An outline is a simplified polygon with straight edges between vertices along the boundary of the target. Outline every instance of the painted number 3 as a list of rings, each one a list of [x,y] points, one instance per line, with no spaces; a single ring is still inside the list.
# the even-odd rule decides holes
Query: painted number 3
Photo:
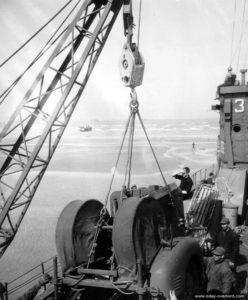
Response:
[[[235,99],[235,106],[234,111],[238,113],[240,112],[244,112],[244,99]]]

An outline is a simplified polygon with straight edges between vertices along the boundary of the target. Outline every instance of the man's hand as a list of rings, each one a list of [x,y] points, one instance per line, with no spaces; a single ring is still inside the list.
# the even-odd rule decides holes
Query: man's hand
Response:
[[[188,193],[184,190],[182,190],[182,194],[186,194]]]
[[[230,268],[234,268],[235,266],[235,264],[234,263],[230,261],[229,264]]]
[[[48,273],[44,273],[41,278],[40,278],[38,282],[41,286],[46,284],[50,282],[52,278]]]
[[[170,289],[170,300],[177,300],[177,298],[175,294],[175,291],[173,290],[171,291]]]

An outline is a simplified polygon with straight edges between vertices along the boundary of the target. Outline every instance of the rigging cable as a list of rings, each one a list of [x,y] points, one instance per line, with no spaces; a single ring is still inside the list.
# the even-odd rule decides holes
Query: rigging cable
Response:
[[[47,22],[37,31],[21,46],[8,57],[5,61],[0,64],[0,69],[3,66],[14,56],[21,50],[37,35],[48,25],[70,4],[73,0],[69,0],[52,18]]]
[[[135,122],[135,112],[134,112],[132,121],[131,134],[130,149],[129,164],[128,177],[128,181],[127,185],[128,189],[130,189],[131,173],[132,162],[133,152],[133,144],[134,138]]]
[[[246,0],[243,0],[243,9],[242,24],[242,28],[240,38],[238,52],[237,68],[236,69],[238,72],[239,63],[240,53],[242,40],[244,31],[244,22],[245,16],[246,4]]]
[[[110,183],[108,192],[106,198],[105,197],[104,209],[106,209],[108,201],[112,186],[115,175],[119,161],[122,150],[124,143],[125,139],[129,126],[132,115],[132,113],[131,111],[127,122],[126,125],[122,140],[120,149],[119,150],[116,162]]]
[[[166,186],[170,195],[171,195],[168,185],[164,176],[161,168],[157,158],[154,150],[150,140],[148,136],[147,132],[142,119],[138,110],[137,114],[141,125],[146,137],[151,149],[153,155],[157,165],[162,178],[165,185],[165,188]]]
[[[131,115],[130,128],[128,146],[128,158],[126,163],[125,174],[124,180],[123,187],[127,186],[127,189],[130,189],[131,174],[131,170],[133,151],[134,132],[135,128],[135,112],[130,106],[131,110]],[[128,177],[128,181],[127,179]],[[132,94],[131,95],[132,97]]]
[[[22,78],[31,67],[47,52],[56,41],[60,38],[62,34],[66,31],[67,27],[52,41],[52,40],[58,32],[63,24],[64,24],[69,17],[78,5],[79,4],[81,0],[78,0],[78,1],[66,17],[61,23],[58,27],[57,29],[52,36],[47,42],[40,52],[37,55],[34,59],[28,66],[14,81],[0,96],[0,104],[4,103],[3,102],[13,89],[15,86]],[[73,0],[69,0],[71,1]],[[50,46],[49,44],[50,42]]]
[[[234,5],[234,13],[233,20],[232,33],[231,44],[230,59],[230,65],[229,63],[230,67],[232,65],[233,53],[233,49],[234,33],[235,26],[236,12],[236,0],[235,0]]]
[[[151,149],[153,155],[159,170],[161,176],[164,183],[166,189],[174,206],[175,206],[177,214],[179,217],[179,219],[183,219],[184,217],[180,212],[180,210],[177,203],[172,194],[169,186],[166,181],[159,163],[152,145],[148,135],[142,119],[138,108],[139,104],[137,100],[137,96],[135,90],[132,90],[133,94],[133,98],[131,104],[131,108],[133,104],[134,106],[135,114],[137,114],[142,128],[145,134],[147,140]]]

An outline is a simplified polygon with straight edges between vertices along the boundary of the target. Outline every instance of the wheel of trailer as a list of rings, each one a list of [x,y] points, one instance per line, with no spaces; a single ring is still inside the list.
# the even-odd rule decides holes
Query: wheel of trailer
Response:
[[[90,199],[85,201],[77,200],[68,203],[61,213],[58,220],[56,230],[56,243],[57,251],[62,271],[65,272],[70,269],[72,270],[83,263],[85,265],[90,264],[92,265],[98,263],[96,268],[100,268],[106,264],[112,252],[111,251],[112,243],[110,231],[102,231],[98,233],[96,241],[94,240],[98,221],[100,220],[101,212],[103,208],[103,204],[99,201],[94,199]],[[89,256],[93,248],[93,242],[97,245],[94,249],[94,255]],[[106,210],[106,219],[109,219],[109,215]]]

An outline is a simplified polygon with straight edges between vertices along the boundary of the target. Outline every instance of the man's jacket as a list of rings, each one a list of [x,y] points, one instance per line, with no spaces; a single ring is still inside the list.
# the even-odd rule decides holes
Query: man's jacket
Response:
[[[226,252],[225,255],[226,258],[231,259],[229,260],[236,264],[239,253],[239,237],[234,231],[229,228],[227,229],[229,230],[225,231],[221,230],[218,235],[217,242],[218,246],[220,246],[224,248]]]
[[[227,262],[228,261],[223,260],[217,263],[216,263],[212,257],[208,259],[206,269],[206,273],[208,281],[207,286],[207,292],[211,294],[211,290],[213,294],[214,293],[218,292],[221,294],[229,294],[231,291],[232,287],[233,277],[232,272]]]

